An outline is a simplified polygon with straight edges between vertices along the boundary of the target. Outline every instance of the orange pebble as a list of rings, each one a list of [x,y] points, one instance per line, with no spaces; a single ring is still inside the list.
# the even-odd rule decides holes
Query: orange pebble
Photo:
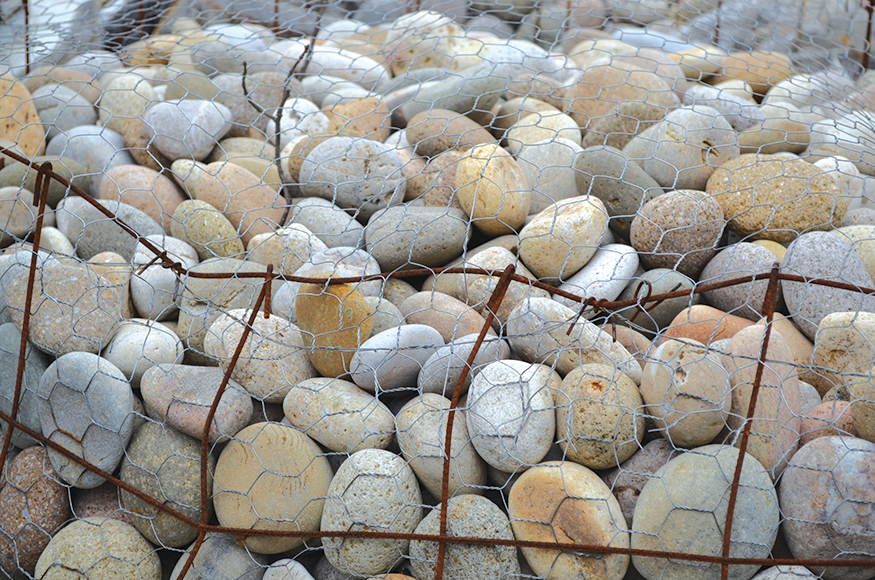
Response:
[[[817,438],[826,436],[849,435],[857,437],[858,433],[849,408],[850,403],[845,401],[829,401],[821,404],[808,412],[802,423],[801,432],[800,447]]]
[[[729,314],[715,308],[704,305],[695,305],[680,312],[673,320],[669,327],[665,329],[665,337],[696,340],[706,345],[714,341],[730,338],[743,328],[753,325],[753,321],[737,316]]]

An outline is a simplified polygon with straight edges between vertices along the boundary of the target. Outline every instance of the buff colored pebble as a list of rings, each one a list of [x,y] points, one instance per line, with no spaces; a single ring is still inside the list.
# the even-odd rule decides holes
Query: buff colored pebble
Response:
[[[63,580],[73,577],[87,576],[90,580],[161,580],[161,564],[158,554],[133,526],[114,519],[93,517],[74,521],[56,534],[41,555],[36,565],[34,576],[43,580]]]
[[[0,137],[12,141],[29,157],[42,154],[45,149],[45,131],[40,121],[31,93],[22,82],[9,75],[1,75],[0,80],[0,118],[5,119],[0,129]]]
[[[437,109],[430,109],[416,115],[408,121],[405,133],[410,144],[415,147],[417,153],[426,157],[433,157],[447,150],[457,148],[461,150],[496,141],[488,131],[466,116],[452,111]]]
[[[38,559],[56,532],[70,516],[70,501],[68,491],[59,481],[47,458],[45,448],[34,446],[23,450],[8,465],[0,492],[0,549],[4,557],[0,561],[0,569],[11,576],[18,569],[32,575]]]
[[[817,576],[803,566],[775,566],[764,570],[752,578],[752,580],[816,580]]]
[[[107,86],[101,96],[97,107],[99,114],[99,125],[107,127],[119,133],[123,133],[123,127],[125,120],[139,117],[145,114],[153,103],[161,101],[152,84],[138,74],[134,73],[118,74]]]
[[[275,272],[287,275],[291,275],[314,255],[329,248],[307,228],[299,224],[290,224],[275,231],[257,235],[250,240],[247,247],[248,254],[246,259],[265,265],[273,264]]]
[[[144,373],[157,364],[173,364],[181,362],[184,354],[182,341],[171,329],[161,323],[142,319],[130,319],[122,322],[113,338],[101,353],[102,357],[116,366],[129,380],[133,388],[139,388]]]
[[[437,394],[425,393],[409,401],[396,415],[397,437],[399,446],[405,458],[410,464],[424,488],[436,497],[441,497],[444,452],[441,451],[446,435],[448,416],[451,401]],[[448,492],[450,497],[461,494],[479,494],[486,482],[487,471],[485,462],[479,457],[471,443],[465,420],[465,411],[459,408],[455,413],[451,444],[450,471]]]
[[[559,549],[562,545],[571,543],[628,548],[631,542],[620,506],[608,487],[588,468],[570,461],[549,461],[525,471],[512,486],[508,499],[508,510],[514,535],[519,540],[555,543]],[[625,577],[629,564],[629,556],[624,554],[591,555],[538,548],[524,547],[520,550],[536,575],[542,577],[570,578],[579,577],[595,580],[611,580]]]
[[[207,456],[207,486],[202,491],[200,475],[201,467],[199,441],[164,425],[147,421],[134,434],[126,449],[125,458],[121,465],[119,477],[123,482],[195,521],[201,518],[201,493],[212,494],[212,473],[215,469],[215,457]],[[121,496],[124,507],[131,513],[133,524],[144,537],[154,544],[167,547],[184,547],[198,536],[197,530],[122,489]]]
[[[478,580],[486,578],[497,578],[503,575],[520,575],[520,569],[516,548],[512,546],[489,546],[449,544],[446,553],[444,576],[447,580]],[[488,499],[477,495],[458,495],[450,499],[447,506],[448,536],[474,536],[510,540],[514,538],[507,515]],[[439,547],[437,543],[415,540],[410,544],[411,567],[419,580],[434,580],[436,576],[436,564]],[[416,527],[415,534],[436,535],[440,532],[440,507],[431,511]]]
[[[176,364],[172,365],[158,364],[147,370],[141,381],[140,390],[148,417],[197,439],[202,439],[210,409],[224,377],[224,371],[216,367],[204,367]],[[208,432],[208,441],[213,444],[221,437],[232,437],[249,423],[253,412],[252,397],[236,382],[231,378],[222,394]]]
[[[35,282],[29,329],[29,340],[42,351],[57,355],[81,351],[97,353],[110,342],[117,329],[124,289],[99,276],[93,268],[63,265],[55,261],[46,261],[39,270]],[[22,267],[14,275],[5,289],[12,319],[21,330],[27,290],[28,274]]]
[[[570,140],[577,145],[581,145],[581,129],[569,115],[562,113],[534,113],[521,118],[505,133],[505,140],[507,144],[507,150],[516,156],[533,144],[546,139],[554,139],[561,138]]]
[[[206,260],[215,257],[228,257],[241,255],[244,251],[243,243],[230,221],[220,212],[207,202],[196,200],[186,200],[179,204],[173,216],[173,220],[171,224],[171,232],[173,236],[189,244],[195,249],[200,260]]]
[[[338,469],[328,489],[320,527],[320,531],[366,531],[400,533],[413,533],[422,518],[421,493],[414,472],[405,460],[391,452],[379,449],[365,449],[353,453]],[[408,550],[409,540],[400,540],[324,538],[323,543],[326,557],[335,567],[357,576],[368,576],[388,573]]]
[[[645,204],[633,220],[630,235],[631,245],[637,250],[642,264],[646,269],[669,268],[695,279],[715,254],[725,226],[723,209],[715,200],[703,192],[691,190],[676,190],[657,197]]]
[[[839,224],[850,204],[835,179],[814,165],[798,159],[785,159],[771,155],[747,154],[724,163],[708,180],[706,191],[719,203],[728,222],[727,227],[740,236],[769,239],[779,242],[792,242],[798,235],[811,230],[827,230]]]
[[[721,445],[708,445],[676,457],[659,469],[643,488],[635,509],[632,527],[631,548],[717,556],[722,553],[725,522],[730,489],[739,454],[737,448]],[[777,536],[781,512],[785,513],[783,502],[779,511],[778,497],[768,473],[752,455],[744,454],[733,522],[734,538],[729,547],[729,556],[736,558],[768,558]],[[704,580],[720,575],[720,564],[707,564],[634,555],[632,559],[634,567],[647,580]],[[759,565],[739,565],[730,568],[732,580],[746,580],[757,572]]]
[[[382,402],[353,383],[340,379],[319,377],[301,381],[293,385],[283,401],[283,412],[291,424],[330,450],[342,453],[349,453],[363,449],[385,449],[392,443],[394,435],[394,416]]]
[[[602,240],[608,224],[608,215],[603,203],[596,198],[585,196],[563,200],[539,213],[520,231],[519,254],[520,258],[536,277],[548,283],[567,280],[583,267],[595,253]]]
[[[799,393],[798,378],[789,347],[786,342],[776,330],[772,329],[764,358],[770,362],[764,367],[755,408],[753,412],[747,452],[758,460],[773,478],[778,477],[797,448],[801,426],[801,397]],[[738,431],[743,427],[750,406],[757,365],[750,363],[761,355],[765,330],[764,326],[754,325],[738,331],[731,339],[723,363],[727,370],[732,388],[732,404],[727,423],[730,429]]]
[[[543,460],[553,443],[556,429],[556,418],[552,390],[557,389],[561,380],[556,372],[543,365],[511,360],[502,360],[490,364],[482,369],[472,381],[468,394],[467,423],[474,447],[478,453],[490,466],[503,472],[512,473],[523,470]]]
[[[863,261],[870,276],[875,275],[875,226],[858,225],[860,226],[854,226],[842,227],[831,231],[850,244],[855,252]]]
[[[519,165],[509,153],[496,145],[483,145],[472,148],[455,166],[455,181],[458,185],[456,195],[466,214],[470,217],[477,228],[486,234],[492,236],[511,233],[520,229],[529,213],[531,202],[528,182]]]
[[[223,369],[227,370],[243,336],[244,329],[249,328],[250,332],[246,338],[240,355],[231,373],[231,377],[242,385],[253,397],[266,403],[281,403],[294,383],[318,376],[311,363],[300,332],[297,326],[276,316],[266,318],[263,312],[259,311],[250,325],[252,311],[248,309],[233,309],[219,316],[210,326],[204,340],[204,350],[207,355],[218,360]]]
[[[642,413],[643,401],[635,383],[621,372],[616,372],[613,366],[601,364],[584,364],[568,373],[554,396],[557,405],[556,418],[557,430],[556,437],[559,444],[570,459],[593,469],[604,469],[617,466],[635,453],[644,436],[644,417]]]
[[[871,483],[872,474],[875,469],[875,443],[851,437],[828,436],[815,439],[802,448],[792,459],[782,478],[779,492],[781,509],[785,518],[783,526],[784,535],[794,558],[831,559],[856,559],[871,560],[875,545],[862,522],[871,521],[874,495]],[[865,580],[871,577],[871,568],[812,567],[812,571],[828,580]]]
[[[226,445],[218,459],[214,475],[214,485],[218,491],[213,497],[215,513],[221,525],[230,527],[275,530],[318,530],[324,504],[332,474],[328,461],[311,438],[293,428],[273,423],[256,423],[239,432],[234,439]],[[243,542],[248,549],[259,554],[277,554],[303,545],[303,538],[263,537],[247,537]],[[279,496],[283,501],[277,502]]]
[[[711,351],[703,344],[693,341],[664,340],[651,355],[652,359],[645,365],[641,383],[641,396],[661,435],[677,446],[689,448],[696,447],[710,443],[724,427],[732,402],[729,377],[718,354]]]

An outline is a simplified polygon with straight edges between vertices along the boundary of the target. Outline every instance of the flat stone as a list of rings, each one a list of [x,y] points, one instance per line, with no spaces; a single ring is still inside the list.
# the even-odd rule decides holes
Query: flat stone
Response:
[[[759,245],[746,242],[740,242],[724,249],[711,259],[702,271],[700,281],[705,284],[714,284],[733,279],[769,273],[776,262],[781,262],[771,251]],[[705,300],[715,308],[756,321],[766,314],[763,310],[768,284],[768,279],[754,282],[747,282],[703,293]]]
[[[739,452],[733,446],[707,445],[674,458],[656,472],[643,488],[635,509],[632,530],[631,548],[713,555],[722,553],[723,546],[722,533],[732,480]],[[733,527],[752,541],[731,541],[729,548],[731,557],[746,558],[767,557],[776,540],[780,515],[777,493],[765,469],[751,455],[745,455],[742,463],[741,478]],[[684,562],[636,555],[631,557],[635,568],[646,578],[682,579],[689,580],[711,578],[719,572],[719,565]],[[760,566],[735,566],[730,578],[737,579],[750,578]],[[689,529],[696,529],[700,533],[690,534]]]
[[[182,361],[184,349],[182,342],[172,330],[161,323],[140,319],[122,321],[114,337],[102,351],[101,356],[115,365],[128,379],[134,388],[139,388],[143,375],[148,369],[157,364],[174,364]]]
[[[468,218],[463,211],[453,208],[414,207],[405,205],[392,207],[373,213],[364,231],[367,249],[387,272],[403,268],[438,267],[461,255],[468,236]]]
[[[431,327],[438,331],[445,343],[459,337],[478,333],[486,322],[483,316],[463,302],[440,292],[419,292],[406,299],[399,307],[406,323],[411,324],[423,324]],[[489,334],[496,334],[490,329]]]
[[[130,386],[121,371],[107,361],[91,353],[76,352],[61,356],[49,366],[41,378],[39,390],[42,430],[46,437],[106,472],[112,473],[121,461],[133,430],[134,401]],[[55,451],[49,450],[48,455],[54,469],[65,482],[75,487],[88,488],[96,487],[104,482],[102,478]]]
[[[120,226],[82,198],[71,196],[59,203],[57,210],[58,228],[74,244],[78,256],[87,260],[102,252],[110,251],[119,254],[126,260],[131,260],[138,239],[131,235]],[[144,212],[127,204],[110,200],[97,200],[97,202],[141,236],[164,234],[164,228]]]
[[[178,205],[174,213],[170,231],[173,236],[189,244],[195,249],[200,260],[207,260],[211,258],[224,258],[240,256],[244,253],[243,241],[230,221],[218,210],[207,202],[199,200],[186,200]]]
[[[600,300],[614,301],[628,285],[639,266],[639,256],[633,247],[621,244],[609,244],[599,247],[584,267],[558,287],[562,291],[572,293],[584,298],[593,298]],[[573,310],[579,310],[580,303],[554,293],[553,299],[559,303]],[[586,313],[587,318],[592,318],[595,312],[591,310]]]
[[[176,273],[166,268],[161,260],[154,261],[157,256],[140,241],[135,247],[131,263],[135,273],[130,279],[131,297],[138,313],[143,317],[153,320],[161,320],[169,318],[178,311],[177,298],[179,280]],[[195,266],[200,262],[195,248],[182,240],[162,235],[143,237],[157,248],[166,252],[171,261],[180,263],[186,270]]]
[[[170,159],[193,159],[199,161],[205,159],[213,148],[227,133],[230,128],[231,112],[223,105],[209,101],[195,100],[183,100],[181,101],[163,101],[156,104],[143,114],[143,118],[149,131],[153,137],[156,148]]]
[[[176,364],[172,365],[158,364],[146,371],[141,382],[140,390],[148,416],[196,439],[202,438],[211,406],[219,390],[225,371],[216,367],[204,367]],[[253,412],[253,404],[250,396],[236,381],[230,380],[219,401],[215,415],[208,432],[208,442],[214,443],[221,438],[231,437],[248,425]]]
[[[417,387],[423,393],[434,393],[447,397],[452,397],[464,369],[468,367],[468,361],[479,334],[459,336],[434,352],[425,363],[417,378]],[[487,335],[475,357],[461,388],[463,396],[478,373],[492,362],[510,359],[510,349],[506,341]]]
[[[98,198],[119,201],[141,210],[162,226],[166,233],[170,232],[172,217],[178,205],[186,199],[183,193],[167,175],[146,167],[133,165],[129,166],[117,166],[109,169],[100,181]]]
[[[435,351],[445,343],[438,330],[422,324],[405,324],[372,336],[362,343],[350,360],[349,369],[353,381],[363,389],[379,394],[415,385],[422,366]]]
[[[226,445],[218,459],[214,475],[214,484],[219,491],[213,498],[215,513],[221,525],[237,528],[296,531],[318,531],[325,499],[329,486],[333,474],[328,461],[311,439],[294,428],[272,423],[256,423],[242,430]],[[304,538],[264,537],[247,537],[243,542],[248,550],[261,554],[274,554],[287,551],[302,545]],[[283,497],[283,502],[276,502],[277,497]]]

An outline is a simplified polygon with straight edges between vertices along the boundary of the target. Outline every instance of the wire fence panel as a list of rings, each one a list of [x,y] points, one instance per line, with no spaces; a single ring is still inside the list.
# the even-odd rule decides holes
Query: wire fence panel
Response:
[[[607,0],[160,0],[0,0],[0,570],[9,578],[285,580],[575,580],[866,580],[875,576],[875,80],[870,68],[873,5],[869,1]]]

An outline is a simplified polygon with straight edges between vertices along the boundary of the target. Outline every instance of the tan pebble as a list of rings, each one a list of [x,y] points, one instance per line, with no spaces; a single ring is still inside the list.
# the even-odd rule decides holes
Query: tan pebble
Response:
[[[583,196],[562,200],[538,214],[520,231],[519,257],[537,278],[549,283],[555,283],[567,280],[583,267],[596,252],[608,225],[608,215],[603,203],[597,197]]]
[[[644,417],[641,411],[643,401],[636,385],[629,377],[607,365],[599,364],[585,364],[567,374],[554,398],[557,406],[557,441],[569,459],[593,469],[603,469],[615,467],[630,457],[637,449],[644,436]]]
[[[251,239],[247,247],[248,254],[247,259],[265,265],[273,264],[274,272],[292,276],[313,255],[329,248],[305,226],[293,223],[285,227],[280,228],[275,232],[260,234]]]
[[[404,456],[408,461],[422,484],[435,497],[441,497],[443,467],[442,450],[446,435],[448,420],[448,411],[451,401],[435,393],[425,393],[406,404],[396,416],[398,442]],[[465,411],[459,409],[455,413],[451,442],[449,497],[461,494],[482,494],[482,487],[486,482],[486,464],[477,454],[471,442],[465,419]]]
[[[724,427],[727,414],[731,407],[729,376],[723,366],[719,355],[707,349],[701,342],[666,340],[661,343],[644,369],[641,384],[641,394],[660,434],[677,446],[692,448],[710,443]]]
[[[160,101],[158,94],[149,82],[137,74],[130,73],[116,76],[105,89],[98,104],[99,119],[98,124],[109,128],[119,133],[123,133],[124,121],[131,119],[139,118],[153,102]]]
[[[455,181],[459,188],[456,193],[464,211],[471,217],[475,226],[486,234],[494,236],[513,232],[522,226],[529,212],[531,200],[527,180],[513,157],[496,145],[482,145],[474,148],[456,165]]]
[[[747,447],[747,452],[755,457],[766,469],[774,480],[779,476],[797,448],[801,424],[801,399],[797,374],[789,347],[781,335],[772,328],[765,357],[769,362],[764,367]],[[729,345],[729,353],[723,360],[730,377],[732,388],[732,406],[727,425],[736,432],[742,428],[749,409],[757,366],[750,361],[760,358],[765,328],[761,326],[753,326],[741,330],[733,336]]]
[[[588,468],[569,461],[551,461],[536,466],[524,472],[511,488],[508,498],[508,510],[514,535],[519,540],[562,544],[580,544],[626,548],[630,546],[630,538],[620,505],[610,490],[599,477]],[[555,578],[586,578],[590,580],[607,580],[624,577],[631,559],[626,554],[592,555],[539,548],[522,547],[523,554],[537,576]]]
[[[328,461],[311,439],[296,429],[275,423],[258,423],[243,429],[223,450],[218,460],[214,476],[215,488],[220,491],[213,498],[216,515],[221,525],[236,528],[293,531],[318,531],[325,497],[333,474]],[[242,540],[248,549],[260,554],[276,554],[296,548],[304,543],[304,538],[262,537],[253,536]]]
[[[278,316],[265,317],[263,312],[259,312],[250,326],[251,309],[234,309],[220,316],[212,323],[204,339],[204,349],[206,354],[219,360],[220,365],[227,370],[238,346],[243,339],[244,328],[250,329],[239,358],[233,367],[231,377],[243,386],[255,399],[269,403],[281,403],[294,384],[318,375],[312,366],[300,332],[297,326]]]
[[[35,69],[22,81],[27,89],[32,92],[44,85],[56,83],[74,90],[91,104],[97,103],[102,93],[102,89],[97,81],[90,74],[69,69],[62,66],[51,65]]]
[[[800,447],[819,437],[834,436],[857,437],[859,436],[850,408],[850,403],[843,401],[831,401],[822,403],[807,413],[802,419]]]
[[[299,325],[305,346],[311,349],[310,358],[313,365],[322,376],[331,377],[342,377],[348,373],[350,362],[356,350],[371,335],[374,310],[352,284],[338,284],[322,286],[306,284],[299,289],[295,306]]]
[[[164,227],[165,232],[170,232],[173,214],[180,203],[185,200],[185,196],[169,177],[152,169],[145,167],[130,165],[121,165],[106,170],[100,182],[98,197],[123,202],[139,209]]]
[[[322,109],[329,119],[328,133],[365,138],[376,141],[383,142],[390,134],[391,121],[389,108],[377,97],[367,97],[334,104],[329,108]]]
[[[247,244],[256,235],[273,231],[282,220],[284,199],[271,186],[262,184],[260,178],[241,167],[230,163],[216,162],[206,166],[204,175],[200,176],[194,186],[193,195],[195,199],[205,201],[224,213],[233,226],[240,232],[242,243]]]
[[[15,142],[18,147],[28,158],[43,154],[46,146],[45,137],[45,132],[33,103],[31,93],[23,83],[8,75],[0,75],[0,121],[0,137]]]
[[[33,193],[20,187],[1,187],[0,192],[0,224],[4,224],[0,233],[0,247],[8,246],[16,240],[25,238],[30,230],[35,224],[38,210],[33,203]]]
[[[130,67],[143,66],[162,66],[168,64],[170,54],[181,39],[180,35],[170,34],[157,34],[137,41],[125,47],[121,53],[121,57],[126,66]]]
[[[232,225],[224,215],[207,202],[196,200],[186,200],[179,204],[173,216],[173,220],[171,224],[171,235],[192,245],[196,250],[201,261],[214,257],[227,257],[241,255],[244,251],[243,243]]]
[[[792,63],[789,57],[779,52],[734,52],[723,58],[722,67],[711,80],[712,85],[730,80],[737,79],[747,82],[755,93],[759,95],[765,95],[769,88],[792,76]]]
[[[423,324],[438,330],[445,342],[470,334],[479,333],[486,321],[483,316],[463,302],[440,292],[419,292],[406,299],[399,307],[406,323],[411,324]],[[489,334],[495,334],[490,327]]]
[[[433,157],[445,151],[452,149],[464,150],[475,146],[494,142],[495,138],[485,129],[466,116],[455,112],[442,109],[430,109],[416,115],[408,121],[405,133],[409,143],[413,146],[418,154],[428,157]]]
[[[140,118],[124,119],[121,133],[127,148],[134,160],[140,165],[156,171],[160,171],[171,166],[173,161],[160,152],[154,145],[152,137],[144,121]]]

